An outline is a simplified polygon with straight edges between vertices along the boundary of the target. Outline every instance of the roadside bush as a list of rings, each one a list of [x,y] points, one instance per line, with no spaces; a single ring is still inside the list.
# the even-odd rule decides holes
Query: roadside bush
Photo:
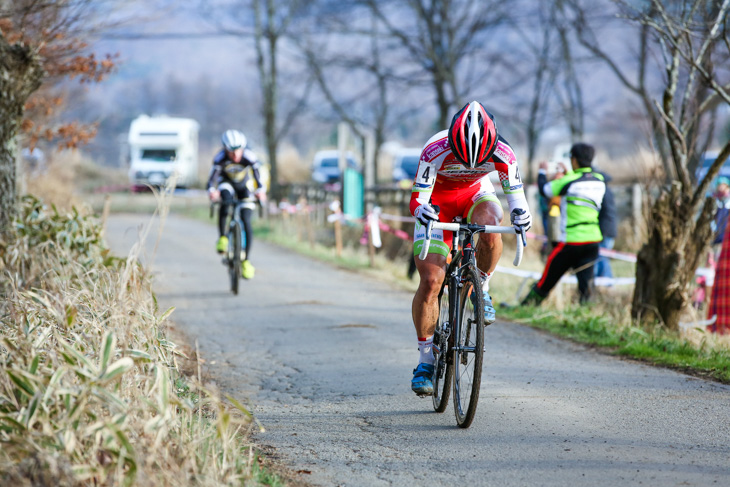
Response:
[[[251,415],[242,405],[231,399],[237,410],[230,408],[210,389],[180,374],[177,365],[179,351],[166,337],[165,326],[172,309],[159,312],[147,276],[133,255],[125,260],[112,257],[103,243],[99,223],[74,211],[66,215],[43,205],[39,200],[26,196],[12,235],[0,244],[0,485],[238,485],[251,478],[257,466],[253,450],[242,442],[240,432],[253,426]]]

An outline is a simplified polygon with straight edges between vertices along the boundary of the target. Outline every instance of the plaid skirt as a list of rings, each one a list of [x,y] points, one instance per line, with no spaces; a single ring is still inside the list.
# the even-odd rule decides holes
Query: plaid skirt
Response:
[[[714,283],[712,289],[710,305],[708,309],[708,320],[717,315],[715,323],[709,326],[708,330],[714,332],[723,334],[730,333],[730,232],[725,232],[719,258],[716,264]]]

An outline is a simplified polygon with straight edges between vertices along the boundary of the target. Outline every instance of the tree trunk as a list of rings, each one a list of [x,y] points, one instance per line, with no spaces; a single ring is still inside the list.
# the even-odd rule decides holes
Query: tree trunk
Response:
[[[678,330],[681,315],[689,302],[696,269],[705,257],[713,235],[711,224],[714,212],[714,205],[711,199],[707,199],[698,217],[694,218],[696,211],[692,208],[690,196],[682,193],[680,183],[675,183],[669,191],[665,191],[657,198],[651,210],[648,239],[639,252],[637,261],[636,280],[631,313],[633,318],[644,323],[649,323],[659,320],[670,330]]]
[[[19,44],[10,45],[0,32],[0,233],[4,233],[8,230],[17,210],[16,179],[16,159],[15,140],[22,116],[25,103],[29,96],[40,86],[43,72],[39,59],[29,47]]]

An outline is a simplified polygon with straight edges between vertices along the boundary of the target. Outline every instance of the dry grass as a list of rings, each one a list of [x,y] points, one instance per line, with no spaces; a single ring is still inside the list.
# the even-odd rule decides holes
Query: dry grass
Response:
[[[613,159],[607,154],[600,152],[596,154],[595,162],[598,168],[613,178],[614,183],[626,183],[645,182],[654,180],[661,164],[657,157],[655,152],[641,147],[631,154],[619,159]]]
[[[289,146],[285,146],[278,152],[278,179],[280,184],[301,183],[310,181],[311,177],[311,161],[303,160],[296,148]]]
[[[69,211],[73,208],[83,208],[83,203],[79,197],[79,193],[87,193],[104,186],[123,186],[127,184],[127,177],[124,170],[99,166],[92,161],[86,158],[78,151],[68,151],[54,152],[49,158],[45,170],[41,171],[25,172],[22,176],[23,185],[26,193],[37,195],[48,205],[55,205],[60,211]]]
[[[74,211],[68,214],[50,209],[31,197],[25,199],[15,236],[0,243],[0,318],[0,485],[38,485],[194,485],[211,486],[279,482],[260,473],[254,449],[246,442],[244,433],[258,425],[249,412],[233,398],[224,401],[213,385],[203,384],[199,366],[191,378],[180,372],[181,351],[166,335],[172,310],[158,310],[146,271],[137,263],[135,250],[126,260],[112,257],[102,243],[99,223]]]

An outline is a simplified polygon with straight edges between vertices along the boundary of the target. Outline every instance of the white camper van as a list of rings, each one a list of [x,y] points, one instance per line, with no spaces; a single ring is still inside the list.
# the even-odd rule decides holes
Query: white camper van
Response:
[[[188,187],[197,182],[198,172],[198,138],[199,124],[193,119],[158,116],[152,117],[142,114],[131,122],[128,139],[130,160],[129,177],[134,190],[145,185],[162,186],[173,173],[177,174],[176,186],[181,187]]]

